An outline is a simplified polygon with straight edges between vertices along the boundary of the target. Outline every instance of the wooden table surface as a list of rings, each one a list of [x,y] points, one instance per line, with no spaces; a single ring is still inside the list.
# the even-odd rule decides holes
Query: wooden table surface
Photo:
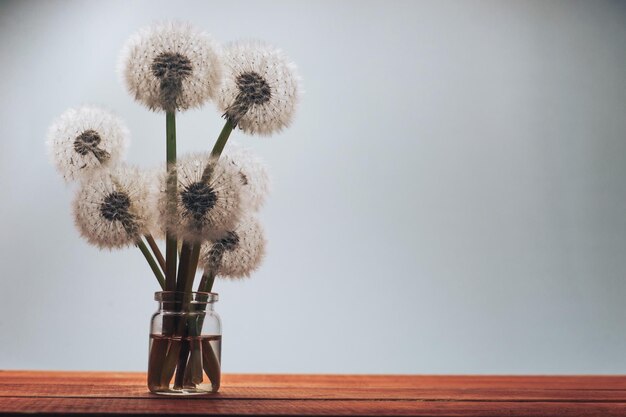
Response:
[[[148,394],[143,373],[4,371],[0,371],[0,414],[39,413],[48,415],[74,413],[92,415],[112,414],[243,415],[397,415],[444,416],[626,416],[626,376],[389,376],[309,375],[223,375],[220,394],[187,398],[169,398]]]

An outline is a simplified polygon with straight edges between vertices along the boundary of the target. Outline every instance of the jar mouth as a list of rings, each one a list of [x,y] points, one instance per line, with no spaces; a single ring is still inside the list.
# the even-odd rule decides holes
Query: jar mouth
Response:
[[[155,292],[154,299],[158,302],[181,302],[204,303],[213,303],[219,301],[219,294],[210,292],[192,292],[170,291],[161,291]]]

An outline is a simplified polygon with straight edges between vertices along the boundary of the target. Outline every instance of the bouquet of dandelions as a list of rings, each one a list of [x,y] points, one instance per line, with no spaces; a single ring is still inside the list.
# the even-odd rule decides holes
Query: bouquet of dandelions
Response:
[[[136,246],[142,253],[165,294],[178,294],[167,299],[171,309],[181,312],[163,318],[162,333],[171,337],[151,341],[148,384],[152,392],[182,390],[190,393],[202,383],[204,370],[214,392],[219,388],[219,345],[186,343],[189,336],[202,335],[202,297],[209,297],[215,277],[234,278],[245,277],[258,267],[264,254],[265,240],[255,213],[262,206],[268,190],[268,174],[262,163],[245,148],[225,146],[233,129],[238,127],[246,134],[269,135],[290,125],[299,93],[299,80],[294,67],[280,51],[260,42],[239,42],[221,47],[209,35],[183,23],[167,22],[142,29],[128,40],[120,56],[119,71],[130,94],[150,110],[166,114],[166,163],[161,170],[142,171],[121,161],[130,135],[121,120],[106,111],[93,107],[66,110],[50,127],[47,139],[53,161],[65,180],[81,182],[73,206],[75,223],[82,236],[91,244],[108,249]],[[225,124],[210,152],[189,154],[177,159],[175,118],[176,112],[199,107],[212,98],[223,113]],[[199,268],[203,273],[194,293],[194,279]],[[165,256],[160,250],[157,239],[165,240]]]

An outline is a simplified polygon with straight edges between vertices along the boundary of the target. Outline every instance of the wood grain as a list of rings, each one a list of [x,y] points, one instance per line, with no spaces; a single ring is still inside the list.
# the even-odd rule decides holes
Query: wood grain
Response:
[[[45,415],[60,414],[81,414],[85,415],[120,414],[237,415],[368,415],[463,416],[626,416],[626,376],[482,376],[282,375],[245,375],[227,374],[223,376],[223,387],[218,394],[184,399],[156,396],[147,392],[144,373],[0,371],[0,414],[28,413]]]

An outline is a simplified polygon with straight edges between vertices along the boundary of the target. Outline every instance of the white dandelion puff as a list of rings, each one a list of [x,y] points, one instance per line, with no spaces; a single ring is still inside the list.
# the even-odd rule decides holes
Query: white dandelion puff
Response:
[[[138,169],[124,165],[120,165],[109,169],[95,171],[81,182],[81,186],[76,195],[73,207],[75,223],[80,233],[88,242],[101,248],[119,248],[135,244],[141,236],[147,234],[152,221],[150,217],[150,205],[149,190],[145,178]]]
[[[194,153],[179,159],[174,169],[177,179],[177,188],[174,200],[169,197],[167,190],[168,175],[163,176],[159,201],[159,211],[161,215],[161,222],[178,237],[193,242],[199,242],[216,238],[236,225],[244,208],[241,193],[242,184],[238,173],[233,166],[210,158],[209,153]],[[208,164],[210,169],[205,170]]]
[[[142,29],[128,40],[122,50],[118,65],[120,73],[130,94],[137,100],[145,105],[151,110],[173,111],[199,107],[215,95],[221,79],[222,67],[219,52],[219,45],[207,34],[196,29],[189,24],[177,22],[164,22]]]
[[[250,209],[257,212],[263,205],[270,190],[270,179],[267,167],[265,163],[248,149],[234,144],[230,144],[227,150],[223,153],[221,157],[227,163],[233,165],[238,172],[242,183],[242,198]]]
[[[254,134],[269,135],[286,127],[291,123],[299,96],[299,78],[296,72],[295,65],[288,60],[281,51],[261,42],[236,42],[225,48],[223,59],[225,71],[223,80],[217,100],[219,106],[225,117],[235,126],[239,126],[245,133]]]
[[[66,181],[73,181],[83,177],[93,170],[121,160],[129,141],[129,132],[122,121],[111,113],[96,107],[85,106],[78,108],[71,108],[66,111],[48,128],[47,143],[52,161],[57,169]]]
[[[266,241],[264,235],[263,228],[255,217],[249,217],[241,222],[238,227],[228,232],[220,239],[204,244],[201,251],[201,264],[205,271],[210,271],[218,276],[232,278],[240,278],[247,277],[260,266],[265,254]]]
[[[159,166],[150,168],[143,171],[143,174],[148,193],[149,203],[149,213],[148,217],[152,220],[150,226],[151,235],[156,239],[165,239],[166,235],[166,225],[161,220],[165,218],[162,212],[161,202],[162,192],[164,192],[164,179],[166,176],[166,166]]]

